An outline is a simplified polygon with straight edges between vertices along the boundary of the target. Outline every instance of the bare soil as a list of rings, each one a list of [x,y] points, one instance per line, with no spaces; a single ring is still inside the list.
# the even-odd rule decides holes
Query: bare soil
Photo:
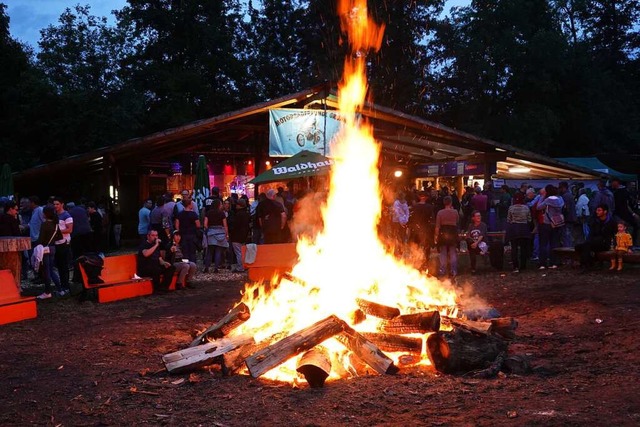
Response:
[[[80,302],[74,298],[39,303],[37,319],[0,326],[0,425],[104,426],[109,425],[250,426],[399,425],[545,425],[640,425],[640,278],[638,266],[628,266],[621,274],[602,271],[581,275],[569,266],[555,271],[528,271],[517,274],[485,270],[475,276],[460,276],[459,287],[470,285],[475,293],[506,316],[514,316],[519,322],[516,339],[509,346],[510,354],[528,355],[534,368],[529,375],[500,375],[490,380],[440,374],[432,369],[405,369],[392,376],[373,375],[329,382],[322,389],[294,388],[290,385],[238,375],[225,378],[217,369],[181,375],[169,375],[164,369],[160,356],[187,346],[195,332],[213,323],[237,302],[245,281],[243,274],[198,275],[197,289],[103,304]]]

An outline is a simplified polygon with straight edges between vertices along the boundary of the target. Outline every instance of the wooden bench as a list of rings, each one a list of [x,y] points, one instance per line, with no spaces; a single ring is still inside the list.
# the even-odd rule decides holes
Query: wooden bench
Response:
[[[245,263],[246,245],[242,247],[242,257],[244,269],[248,269],[248,278],[253,281],[270,281],[274,275],[280,275],[291,270],[298,260],[298,256],[295,243],[286,243],[282,244],[267,244],[257,245],[257,250],[255,260],[252,264]]]
[[[104,265],[100,277],[105,283],[93,284],[89,284],[87,275],[81,263],[80,270],[84,287],[87,291],[92,290],[97,290],[98,302],[103,303],[152,294],[153,292],[152,279],[147,277],[136,279],[133,278],[137,271],[137,263],[136,254],[125,254],[127,255],[110,256],[104,258]]]
[[[0,325],[37,317],[36,297],[22,297],[18,286],[15,281],[13,273],[9,270],[0,270]]]
[[[553,248],[553,252],[561,258],[570,259],[579,259],[579,253],[576,252],[574,247],[559,247],[554,249]],[[640,263],[640,252],[633,252],[631,253],[627,253],[623,255],[623,262],[628,263]],[[615,253],[614,251],[606,251],[602,252],[597,252],[596,259],[600,261],[609,261],[614,257]]]

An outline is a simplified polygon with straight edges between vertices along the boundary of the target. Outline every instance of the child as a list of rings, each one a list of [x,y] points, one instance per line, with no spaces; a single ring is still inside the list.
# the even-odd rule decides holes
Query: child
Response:
[[[609,270],[613,270],[616,269],[616,259],[617,261],[617,271],[621,271],[623,266],[623,255],[628,252],[631,252],[632,240],[631,236],[626,230],[626,226],[624,222],[619,222],[617,226],[617,233],[615,236],[615,253],[611,260],[611,265]]]

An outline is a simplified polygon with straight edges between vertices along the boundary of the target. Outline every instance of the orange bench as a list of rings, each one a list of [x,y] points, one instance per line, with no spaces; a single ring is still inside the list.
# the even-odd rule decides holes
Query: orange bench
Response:
[[[0,325],[37,317],[37,309],[35,297],[22,297],[11,270],[0,270]]]
[[[245,263],[246,245],[242,247],[242,256],[244,269],[248,269],[248,278],[253,281],[269,281],[276,274],[280,275],[286,272],[290,272],[292,268],[298,261],[298,256],[295,243],[286,243],[282,244],[267,244],[257,245],[257,250],[255,260],[252,264]]]
[[[152,294],[153,290],[152,282],[151,278],[146,277],[138,279],[132,279],[137,271],[137,263],[136,254],[125,254],[127,255],[110,256],[104,258],[104,265],[100,277],[105,283],[93,284],[89,284],[87,275],[81,263],[80,270],[83,282],[83,285],[86,290],[97,290],[98,302],[103,303]]]

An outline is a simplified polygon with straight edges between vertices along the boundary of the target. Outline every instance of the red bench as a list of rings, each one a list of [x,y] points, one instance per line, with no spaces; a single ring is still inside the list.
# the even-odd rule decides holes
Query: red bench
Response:
[[[290,272],[298,260],[298,256],[295,243],[286,243],[284,244],[267,244],[257,245],[256,257],[254,262],[249,264],[245,262],[246,249],[246,245],[242,247],[242,256],[244,269],[248,269],[248,278],[253,281],[270,281],[274,275],[280,275],[286,272]]]
[[[0,325],[37,317],[37,309],[35,297],[22,297],[11,270],[0,270]]]
[[[137,271],[137,263],[136,254],[125,254],[127,255],[110,256],[104,258],[104,265],[100,277],[105,282],[98,284],[89,284],[87,275],[81,263],[80,270],[83,282],[83,285],[86,290],[97,290],[98,302],[103,303],[152,294],[153,290],[152,282],[151,278],[145,277],[138,279],[133,279]]]

